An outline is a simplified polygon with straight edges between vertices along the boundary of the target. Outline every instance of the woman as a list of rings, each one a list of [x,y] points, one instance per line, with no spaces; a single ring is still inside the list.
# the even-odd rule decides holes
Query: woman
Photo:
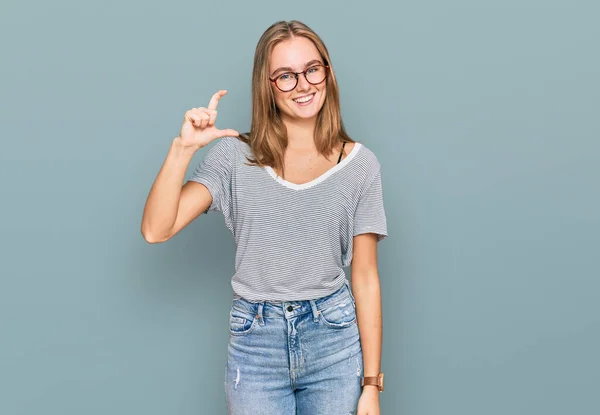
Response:
[[[319,37],[307,26],[297,21],[275,23],[264,32],[256,47],[252,85],[252,131],[243,135],[232,129],[216,129],[217,104],[227,91],[217,91],[206,108],[193,108],[186,112],[179,136],[175,138],[148,197],[142,221],[142,233],[149,243],[165,242],[205,211],[220,211],[236,242],[235,275],[231,278],[234,297],[230,315],[230,338],[225,378],[227,404],[231,414],[328,414],[379,414],[379,393],[384,385],[380,370],[382,326],[380,288],[377,267],[377,242],[387,236],[379,163],[371,151],[346,135],[341,118],[337,83],[327,49]],[[217,139],[185,184],[181,186],[191,158],[196,151]],[[352,291],[342,268],[352,265]]]

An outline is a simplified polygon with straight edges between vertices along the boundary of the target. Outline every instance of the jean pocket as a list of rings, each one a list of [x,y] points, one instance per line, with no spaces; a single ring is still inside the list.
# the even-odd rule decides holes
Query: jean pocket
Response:
[[[351,326],[356,323],[356,315],[354,302],[349,298],[346,300],[326,307],[320,310],[321,319],[325,325],[335,328],[343,328]]]
[[[243,335],[247,334],[253,330],[256,324],[256,319],[245,312],[235,308],[236,307],[232,307],[229,320],[230,332],[233,335]]]

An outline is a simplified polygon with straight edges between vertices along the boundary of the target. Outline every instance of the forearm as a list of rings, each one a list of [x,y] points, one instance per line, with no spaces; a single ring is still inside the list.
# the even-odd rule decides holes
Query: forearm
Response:
[[[181,146],[179,136],[173,140],[165,160],[153,184],[148,196],[144,210],[142,221],[142,233],[148,241],[159,241],[167,236],[174,225],[176,221],[181,191],[186,171],[195,151]]]
[[[352,276],[352,289],[356,302],[356,311],[363,355],[364,376],[369,377],[376,376],[380,373],[381,367],[382,339],[382,317],[381,296],[379,278],[375,270],[370,276]]]

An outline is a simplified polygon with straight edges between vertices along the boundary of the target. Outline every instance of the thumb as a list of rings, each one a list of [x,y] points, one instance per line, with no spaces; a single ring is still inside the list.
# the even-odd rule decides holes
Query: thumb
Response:
[[[216,137],[232,136],[236,137],[239,136],[239,132],[235,130],[231,129],[227,129],[223,130],[217,130],[216,133]]]

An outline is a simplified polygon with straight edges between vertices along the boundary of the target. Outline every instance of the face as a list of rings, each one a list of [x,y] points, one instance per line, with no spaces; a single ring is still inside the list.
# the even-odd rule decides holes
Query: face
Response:
[[[276,104],[280,111],[283,119],[300,120],[308,120],[315,119],[324,103],[326,90],[326,80],[316,85],[309,83],[303,74],[299,74],[296,88],[288,92],[283,92],[271,81]],[[317,64],[324,64],[323,60],[315,45],[308,39],[304,37],[296,37],[277,44],[272,51],[269,62],[269,78],[274,79],[283,75],[287,72],[300,72],[312,67]]]

